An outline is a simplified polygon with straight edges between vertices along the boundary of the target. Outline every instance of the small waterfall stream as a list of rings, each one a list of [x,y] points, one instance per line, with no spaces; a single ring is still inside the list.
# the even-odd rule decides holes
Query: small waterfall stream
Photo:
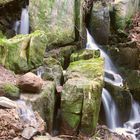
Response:
[[[21,17],[20,21],[16,21],[14,26],[14,30],[16,34],[29,34],[29,19],[28,6],[25,7],[27,8],[22,8]]]
[[[140,105],[131,97],[132,102],[131,107],[131,114],[129,118],[128,119],[129,121],[124,123],[123,126],[123,128],[121,128],[121,125],[118,110],[116,105],[113,99],[107,89],[103,88],[102,93],[102,100],[105,112],[106,117],[107,125],[111,130],[117,132],[121,134],[127,135],[131,135],[134,140],[140,140],[140,135],[137,134],[139,133],[138,129],[140,129]],[[101,48],[101,46],[97,45],[92,37],[87,30],[87,40],[86,49],[96,50],[100,50],[101,54],[101,55],[105,60],[105,66],[104,64],[105,74],[104,81],[116,86],[123,86],[123,80],[121,76],[118,73],[117,69],[109,57]]]

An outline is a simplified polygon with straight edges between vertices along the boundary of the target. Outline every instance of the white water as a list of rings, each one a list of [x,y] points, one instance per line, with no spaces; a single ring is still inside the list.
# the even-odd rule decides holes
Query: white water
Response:
[[[38,124],[34,113],[32,109],[31,105],[26,105],[25,101],[21,100],[18,100],[17,103],[18,107],[18,111],[19,115],[24,123],[30,125],[30,126],[34,126],[34,128],[37,128],[38,126]]]
[[[37,76],[41,78],[43,73],[44,73],[44,68],[43,67],[39,67],[38,69],[37,67]]]
[[[129,121],[123,124],[123,128],[120,127],[120,123],[118,111],[117,107],[115,104],[115,103],[110,95],[110,93],[104,88],[103,87],[102,96],[102,100],[104,107],[106,117],[107,121],[107,126],[114,131],[120,134],[124,134],[125,135],[130,136],[135,140],[140,140],[140,135],[139,133],[139,138],[135,136],[138,134],[138,129],[139,129],[140,132],[140,124],[139,124],[138,128],[134,128],[137,127],[135,125],[139,123],[140,123],[140,106],[132,97],[131,113],[130,116]],[[123,81],[122,77],[118,74],[118,72],[116,68],[107,54],[97,45],[92,37],[87,30],[87,40],[86,49],[96,50],[100,50],[102,58],[103,56],[105,60],[105,72],[109,74],[107,75],[112,75],[109,77],[106,76],[104,80],[107,82],[111,83],[111,84],[119,86],[123,86]]]
[[[16,21],[14,26],[14,30],[17,36],[18,33],[19,34],[20,25],[20,21]]]
[[[24,8],[22,10],[21,16],[20,29],[19,33],[22,34],[28,34],[29,32],[29,18],[28,7]]]
[[[105,109],[105,113],[107,117],[106,118],[107,124],[110,129],[115,129],[115,128],[120,126],[120,122],[118,112],[116,105],[108,91],[104,88],[103,87],[102,94],[102,99],[103,105]]]

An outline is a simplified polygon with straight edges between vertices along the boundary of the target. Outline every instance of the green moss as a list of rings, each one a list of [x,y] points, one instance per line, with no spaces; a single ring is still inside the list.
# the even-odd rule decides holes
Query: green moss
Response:
[[[103,75],[103,59],[101,58],[97,58],[95,59],[83,60],[77,61],[70,63],[70,67],[69,65],[68,70],[70,72],[77,72],[86,77],[90,79],[93,79],[98,77],[102,75]]]
[[[6,96],[10,98],[15,99],[19,98],[20,95],[19,90],[15,85],[8,83],[7,83],[3,85],[3,89],[5,93],[5,97]]]
[[[71,62],[81,60],[82,59],[83,60],[87,60],[92,58],[96,58],[100,57],[100,51],[96,50],[81,50],[77,52],[72,54],[70,60]]]

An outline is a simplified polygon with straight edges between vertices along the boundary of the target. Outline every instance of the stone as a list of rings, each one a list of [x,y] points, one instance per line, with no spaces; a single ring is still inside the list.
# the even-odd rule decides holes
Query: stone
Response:
[[[31,127],[27,127],[23,130],[22,135],[22,137],[28,140],[32,138],[37,132],[37,130],[35,128]]]
[[[46,47],[46,42],[47,44],[45,33],[42,31],[35,31],[34,33],[27,35],[18,35],[13,38],[9,39],[3,39],[5,38],[0,39],[0,64],[1,64],[5,67],[12,70],[17,73],[22,73],[28,71],[41,65],[43,62],[44,55]],[[36,53],[37,52],[39,53]]]
[[[131,23],[131,18],[139,8],[139,0],[115,0],[114,4],[113,5],[113,10],[114,8],[112,15],[113,15],[112,18],[112,22],[114,22],[113,25],[114,23],[114,27],[117,31],[119,29],[124,30],[127,25],[127,24]]]
[[[100,51],[98,50],[82,50],[78,51],[74,53],[73,52],[70,58],[71,63],[72,62],[80,60],[87,60],[93,58],[98,58],[100,55]]]
[[[55,59],[51,57],[46,58],[44,60],[43,71],[42,76],[41,76],[43,80],[49,80],[54,81],[57,86],[60,86],[62,84],[63,80],[63,69],[60,63],[60,62]]]
[[[138,70],[127,69],[127,68],[121,67],[120,69],[122,74],[123,74],[125,78],[126,76],[124,83],[125,81],[125,83],[127,87],[131,92],[134,98],[135,99],[139,101],[140,101],[140,71]]]
[[[65,69],[67,68],[70,62],[70,58],[71,54],[77,51],[79,47],[78,45],[67,45],[69,46],[65,46],[57,49],[50,50],[52,51],[47,51],[45,54],[45,58],[52,57],[60,62],[61,66]]]
[[[41,89],[43,84],[43,80],[41,78],[30,72],[26,73],[25,75],[21,76],[17,79],[17,84],[22,91],[25,92],[38,93]]]
[[[5,96],[11,99],[19,99],[20,95],[19,88],[13,84],[11,83],[0,83],[0,96]]]
[[[100,107],[101,97],[101,93],[103,85],[103,59],[101,58],[95,58],[97,59],[91,58],[93,59],[85,60],[81,60],[70,63],[70,66],[69,66],[65,75],[65,81],[61,95],[61,102],[62,118],[62,122],[61,133],[64,134],[68,134],[75,135],[80,132],[80,134],[89,136],[90,135],[95,132],[96,124],[97,124]]]
[[[34,111],[37,111],[42,118],[47,124],[47,130],[50,134],[52,131],[53,125],[54,113],[55,99],[55,86],[54,82],[50,81],[45,81],[43,84],[42,89],[40,94],[29,94],[27,93],[21,94],[21,99],[25,100],[27,103],[31,103]]]
[[[108,2],[104,2],[104,3],[100,1],[96,1],[98,2],[94,2],[93,5],[91,13],[90,21],[89,22],[89,28],[91,33],[94,37],[95,41],[96,41],[100,44],[104,44],[102,45],[108,44],[108,41],[110,33],[110,21],[109,6]]]
[[[7,109],[11,109],[14,108],[12,109],[17,108],[17,104],[13,101],[5,97],[0,97],[0,107],[9,108]]]
[[[38,30],[38,29],[41,30],[45,31],[48,37],[48,42],[49,42],[48,46],[51,48],[56,45],[64,45],[73,42],[75,39],[75,1],[73,0],[59,1],[55,0],[45,1],[39,1],[31,0],[29,4],[30,22],[31,27],[33,31]]]

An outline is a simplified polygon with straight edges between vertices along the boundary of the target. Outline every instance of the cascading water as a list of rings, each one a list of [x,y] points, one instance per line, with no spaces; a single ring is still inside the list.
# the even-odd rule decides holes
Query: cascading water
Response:
[[[131,135],[134,140],[140,140],[140,105],[131,97],[132,102],[131,106],[131,114],[128,122],[127,122],[123,124],[123,128],[121,128],[121,124],[119,119],[119,115],[117,107],[110,94],[105,88],[103,88],[102,93],[102,100],[105,112],[107,122],[107,126],[112,130],[117,132],[121,134],[127,135]],[[107,54],[97,45],[92,37],[87,30],[87,40],[86,49],[96,50],[100,50],[102,58],[103,56],[105,60],[105,67],[104,65],[105,71],[105,75],[104,80],[109,83],[116,86],[123,86],[123,81],[122,77],[118,74],[118,72],[116,68]]]
[[[105,109],[105,111],[108,127],[111,129],[115,129],[115,128],[120,126],[120,122],[118,114],[118,111],[115,103],[109,93],[105,88],[103,88],[102,95],[102,99],[103,105]]]
[[[21,17],[20,21],[16,21],[14,26],[14,30],[16,34],[29,34],[29,19],[28,6],[25,7],[27,8],[23,8],[21,13]]]
[[[27,7],[22,9],[21,19],[20,28],[20,32],[18,33],[23,34],[28,34],[29,32],[29,18],[28,7],[26,6]]]

